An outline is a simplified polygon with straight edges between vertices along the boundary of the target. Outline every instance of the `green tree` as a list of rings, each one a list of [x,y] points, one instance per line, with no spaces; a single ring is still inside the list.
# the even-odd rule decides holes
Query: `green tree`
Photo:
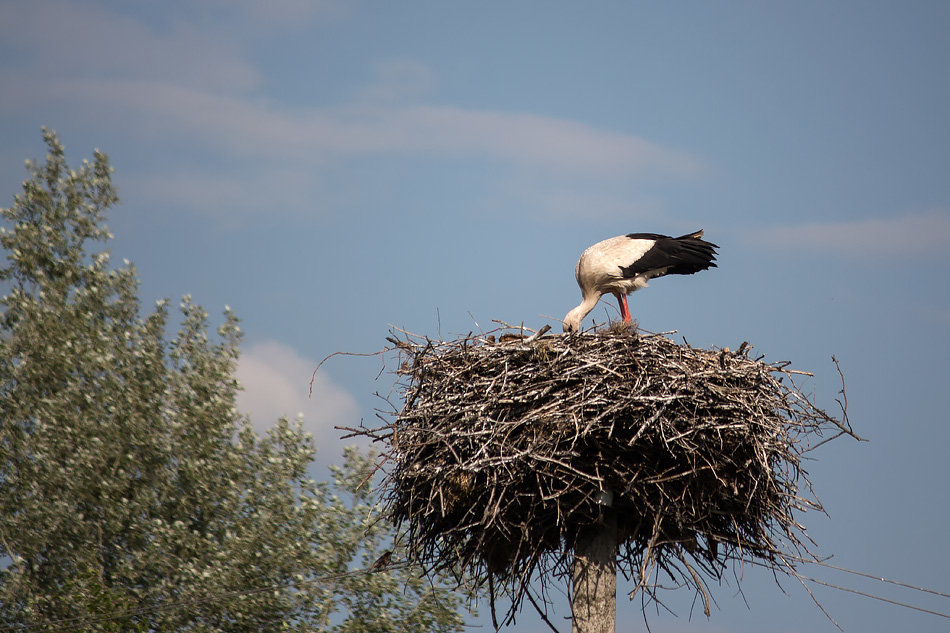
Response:
[[[215,342],[208,339],[208,313],[185,297],[177,336],[166,341],[169,314],[164,301],[142,318],[135,269],[129,262],[112,269],[107,251],[93,248],[111,238],[105,226],[105,212],[117,202],[107,156],[98,152],[78,169],[70,169],[56,134],[43,130],[48,153],[45,165],[26,164],[30,175],[10,208],[0,210],[5,222],[0,239],[6,258],[0,279],[0,467],[0,630],[278,631],[283,630],[398,631],[459,631],[459,598],[442,585],[433,585],[398,564],[380,573],[352,573],[369,566],[393,538],[389,525],[378,521],[364,481],[372,470],[371,458],[350,450],[331,483],[314,483],[306,473],[313,459],[312,443],[297,424],[282,419],[262,439],[234,406],[240,333],[236,317],[226,310]]]

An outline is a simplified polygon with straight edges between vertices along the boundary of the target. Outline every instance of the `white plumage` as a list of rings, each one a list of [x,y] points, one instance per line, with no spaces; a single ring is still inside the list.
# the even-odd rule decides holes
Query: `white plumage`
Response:
[[[586,249],[577,262],[575,275],[582,294],[582,302],[565,316],[563,323],[565,332],[578,331],[582,321],[604,294],[612,294],[617,297],[624,323],[631,321],[627,299],[627,294],[646,287],[650,279],[669,274],[690,274],[716,266],[715,259],[717,245],[702,240],[703,229],[693,233],[675,238],[664,235],[648,233],[635,233],[614,237],[597,243]]]

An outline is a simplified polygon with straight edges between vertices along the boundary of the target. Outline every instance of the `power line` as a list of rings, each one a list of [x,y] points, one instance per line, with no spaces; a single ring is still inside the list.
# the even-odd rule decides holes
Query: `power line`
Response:
[[[804,562],[809,562],[839,571],[871,579],[922,592],[929,593],[941,597],[950,598],[950,594],[945,593],[930,589],[913,585],[871,574],[849,569],[824,562],[817,561],[803,561]]]
[[[800,574],[790,567],[791,574],[801,581],[808,581],[824,586],[858,595],[882,602],[941,617],[950,619],[950,614],[918,606],[866,592],[846,587]],[[922,593],[927,593],[941,597],[950,598],[949,594],[872,574],[842,567],[818,560],[809,559],[793,556],[787,558],[806,564],[811,564],[854,575],[890,584]]]
[[[950,614],[924,608],[895,600],[830,583],[800,574],[801,579],[831,588],[851,593],[890,604],[922,612],[941,617],[950,619]]]

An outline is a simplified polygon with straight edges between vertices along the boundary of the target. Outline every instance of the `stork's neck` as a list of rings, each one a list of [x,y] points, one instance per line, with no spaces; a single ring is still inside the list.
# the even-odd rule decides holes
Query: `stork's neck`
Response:
[[[576,307],[567,313],[563,321],[564,331],[579,331],[581,322],[593,309],[601,297],[601,293],[595,292],[584,296],[582,302]]]

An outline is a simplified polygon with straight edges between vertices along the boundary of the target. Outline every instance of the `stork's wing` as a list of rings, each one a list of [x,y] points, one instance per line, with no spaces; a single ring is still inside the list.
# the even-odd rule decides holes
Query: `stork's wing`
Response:
[[[631,234],[627,236],[633,239],[654,239],[655,241],[651,248],[635,261],[626,266],[620,266],[624,278],[629,278],[655,271],[665,271],[665,274],[691,274],[716,266],[715,259],[717,245],[694,237],[695,233],[690,235],[677,238],[652,234]]]

